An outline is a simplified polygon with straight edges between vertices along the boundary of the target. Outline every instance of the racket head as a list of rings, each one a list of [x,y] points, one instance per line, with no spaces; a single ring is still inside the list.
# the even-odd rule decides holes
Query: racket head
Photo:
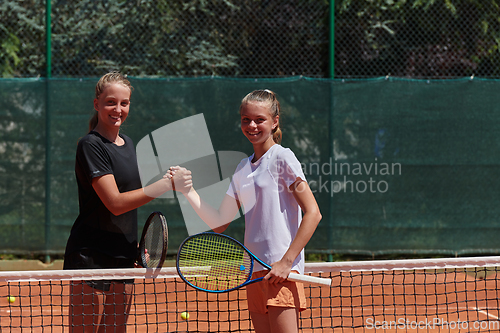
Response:
[[[189,285],[199,290],[210,292],[218,293],[230,291],[241,287],[249,283],[253,270],[254,264],[254,260],[250,254],[242,244],[227,235],[207,232],[198,234],[191,236],[184,240],[179,249],[177,256],[176,265],[179,276]]]
[[[165,260],[168,246],[168,231],[166,219],[161,212],[156,211],[150,214],[144,226],[139,244],[139,252],[138,261],[141,266],[145,268],[161,268]]]

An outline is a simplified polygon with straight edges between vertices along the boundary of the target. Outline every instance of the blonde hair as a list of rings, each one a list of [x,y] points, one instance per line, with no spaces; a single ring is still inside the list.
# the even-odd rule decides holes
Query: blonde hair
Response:
[[[256,90],[246,95],[242,100],[240,108],[240,112],[243,105],[252,102],[257,102],[268,103],[269,109],[270,114],[273,119],[280,115],[280,104],[274,92],[265,88],[264,90]],[[279,122],[272,132],[273,134],[273,141],[278,144],[280,144],[282,139],[282,133]]]
[[[101,94],[108,85],[116,83],[121,84],[129,88],[132,94],[133,89],[132,85],[126,77],[126,76],[118,72],[113,71],[102,76],[97,83],[95,89],[95,98],[98,99]],[[93,130],[97,126],[98,120],[98,113],[99,112],[95,111],[89,122],[89,132]]]

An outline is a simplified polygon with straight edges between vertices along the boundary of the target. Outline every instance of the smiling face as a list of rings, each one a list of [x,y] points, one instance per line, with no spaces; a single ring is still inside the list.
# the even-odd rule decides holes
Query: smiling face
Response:
[[[274,144],[273,137],[273,129],[278,126],[279,116],[273,118],[270,112],[270,107],[269,103],[263,102],[256,102],[248,102],[242,105],[240,109],[241,123],[241,129],[243,133],[254,146],[261,146],[268,148]]]
[[[94,99],[94,107],[98,114],[98,122],[99,126],[102,126],[109,130],[118,129],[124,122],[127,117],[129,112],[131,91],[129,87],[119,83],[109,83],[102,91],[98,98]]]

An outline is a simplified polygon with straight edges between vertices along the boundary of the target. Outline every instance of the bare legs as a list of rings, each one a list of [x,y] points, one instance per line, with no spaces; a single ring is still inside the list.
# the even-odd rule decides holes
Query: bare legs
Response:
[[[268,308],[268,314],[263,314],[254,312],[250,312],[251,319],[256,333],[298,333],[298,309],[294,308],[289,308],[270,306]]]
[[[126,332],[126,325],[132,301],[134,285],[117,282],[112,282],[108,291],[97,290],[89,286],[83,281],[73,281],[71,287],[69,319],[70,332],[75,333],[119,333]]]

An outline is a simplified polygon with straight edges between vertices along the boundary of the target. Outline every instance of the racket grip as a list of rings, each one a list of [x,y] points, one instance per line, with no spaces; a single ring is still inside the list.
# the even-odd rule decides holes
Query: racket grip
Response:
[[[300,282],[309,284],[313,284],[323,286],[331,286],[331,279],[327,278],[322,278],[294,273],[290,273],[288,277],[288,280],[296,282]]]

